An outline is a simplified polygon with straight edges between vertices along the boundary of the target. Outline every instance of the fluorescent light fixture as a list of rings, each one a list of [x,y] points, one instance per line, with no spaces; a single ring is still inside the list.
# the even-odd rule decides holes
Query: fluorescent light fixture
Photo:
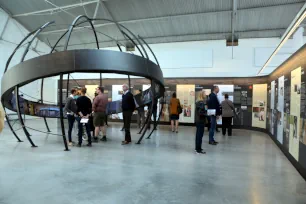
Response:
[[[281,40],[280,44],[277,47],[268,59],[264,65],[259,71],[257,74],[257,76],[261,74],[271,61],[272,59],[281,48],[287,41],[289,38],[295,31],[304,19],[306,16],[306,2],[295,18],[287,29]]]

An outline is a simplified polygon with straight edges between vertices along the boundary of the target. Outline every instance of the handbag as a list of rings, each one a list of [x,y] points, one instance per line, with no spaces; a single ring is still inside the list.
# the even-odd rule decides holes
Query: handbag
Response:
[[[178,102],[177,110],[178,114],[181,114],[182,112],[182,108],[179,101]]]

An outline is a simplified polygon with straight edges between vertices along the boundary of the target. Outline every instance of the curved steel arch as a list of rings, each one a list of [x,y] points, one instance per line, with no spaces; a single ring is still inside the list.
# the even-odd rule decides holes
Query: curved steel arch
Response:
[[[87,16],[83,15],[78,16],[75,20],[74,20],[69,29],[68,34],[64,48],[64,50],[67,50],[69,42],[70,37],[72,32],[75,25],[78,21],[78,20],[82,18],[86,18],[87,20],[90,24],[93,30],[95,36],[97,47],[98,50],[99,48],[99,44],[96,32],[91,20],[91,18],[90,20]]]
[[[164,88],[163,75],[155,55],[151,49],[147,44],[140,36],[138,37],[126,27],[108,19],[91,19],[86,16],[82,15],[76,18],[70,26],[57,41],[50,51],[50,54],[31,59],[23,62],[27,54],[32,43],[42,30],[54,22],[49,22],[28,34],[15,49],[7,62],[2,81],[2,93],[1,100],[5,108],[13,109],[12,105],[9,101],[13,91],[15,95],[16,109],[20,121],[28,139],[32,146],[36,146],[30,138],[22,119],[19,103],[19,87],[38,79],[41,79],[41,104],[44,105],[43,92],[44,78],[53,76],[60,75],[60,83],[62,87],[63,74],[68,74],[75,72],[95,72],[102,73],[116,73],[121,74],[132,75],[144,77],[151,80],[151,88],[155,88],[155,84],[160,84]],[[132,55],[123,52],[118,41],[114,39],[120,52],[99,50],[99,44],[96,30],[91,20],[103,20],[115,23],[120,32],[127,37],[137,48],[142,56]],[[67,51],[71,34],[73,33],[73,28],[87,22],[89,22],[94,33],[98,50],[81,50]],[[27,46],[25,51],[22,56],[21,63],[7,70],[11,60],[24,41],[34,34],[34,36]],[[66,150],[68,150],[63,121],[62,99],[60,101],[60,115],[62,130],[62,134]],[[68,33],[64,48],[65,51],[53,53],[58,44],[67,33]],[[153,55],[158,65],[154,64],[149,58],[148,54],[141,41],[147,46]],[[159,97],[154,90],[150,93],[152,98]],[[20,140],[10,124],[9,125],[12,131],[19,142]],[[50,131],[45,116],[44,119],[48,132]],[[146,132],[139,138],[139,144]],[[151,118],[152,112],[151,109],[148,118]],[[78,23],[81,18],[87,19]],[[144,125],[148,126],[149,119]],[[141,48],[138,47],[137,43],[141,46]],[[60,88],[60,93],[62,92],[62,88]],[[159,90],[164,92],[164,89]],[[127,33],[122,30],[123,28]],[[138,42],[136,43],[133,38]]]

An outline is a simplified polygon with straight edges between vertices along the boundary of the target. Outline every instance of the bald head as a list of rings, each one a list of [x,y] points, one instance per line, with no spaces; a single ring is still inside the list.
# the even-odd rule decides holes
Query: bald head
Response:
[[[129,90],[129,86],[127,84],[123,84],[122,87],[122,88],[124,92],[128,90]]]

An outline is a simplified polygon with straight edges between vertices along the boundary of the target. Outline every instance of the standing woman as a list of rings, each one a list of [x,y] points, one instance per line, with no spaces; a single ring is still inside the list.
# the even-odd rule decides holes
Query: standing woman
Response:
[[[176,98],[176,93],[174,92],[170,101],[170,115],[172,132],[176,131],[176,133],[178,133],[179,117],[178,107],[180,106],[180,102],[179,99]],[[174,127],[174,122],[175,124],[175,130]]]
[[[226,134],[226,129],[228,129],[228,136],[231,136],[232,134],[232,119],[234,115],[234,106],[232,101],[227,98],[229,98],[228,94],[225,94],[225,100],[221,103],[222,111],[222,133],[224,137]]]
[[[207,111],[206,102],[206,96],[202,90],[199,95],[196,102],[195,118],[196,126],[195,148],[196,153],[199,154],[203,154],[207,153],[203,151],[202,146],[202,140],[204,133],[205,126],[206,120]]]

